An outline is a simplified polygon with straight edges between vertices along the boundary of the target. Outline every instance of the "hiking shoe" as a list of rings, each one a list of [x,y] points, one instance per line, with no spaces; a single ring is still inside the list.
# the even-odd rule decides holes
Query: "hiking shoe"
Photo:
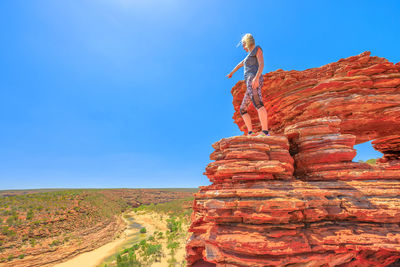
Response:
[[[257,134],[252,131],[249,131],[247,135],[248,136],[254,136]]]
[[[263,130],[263,132],[262,130],[258,136],[262,137],[263,136],[270,136],[269,131],[267,130]]]

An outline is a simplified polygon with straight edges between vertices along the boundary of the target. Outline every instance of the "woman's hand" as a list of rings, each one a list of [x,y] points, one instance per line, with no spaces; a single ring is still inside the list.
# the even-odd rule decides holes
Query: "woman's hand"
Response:
[[[259,84],[259,77],[256,76],[256,78],[255,76],[252,82],[252,88],[258,88]]]
[[[232,72],[227,75],[226,76],[226,77],[231,78],[233,74]]]

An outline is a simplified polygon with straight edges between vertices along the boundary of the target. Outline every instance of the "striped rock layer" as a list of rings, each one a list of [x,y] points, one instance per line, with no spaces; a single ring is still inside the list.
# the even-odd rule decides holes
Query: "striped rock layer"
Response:
[[[365,52],[359,55],[341,59],[337,62],[331,63],[318,68],[313,68],[302,71],[287,71],[279,70],[265,74],[262,89],[262,93],[264,104],[268,112],[268,121],[270,130],[277,134],[283,134],[286,127],[309,119],[338,116],[341,120],[340,127],[341,134],[352,134],[356,136],[356,144],[391,135],[400,135],[400,62],[396,64],[390,63],[387,59],[374,56],[370,57],[370,52]],[[244,122],[240,115],[239,109],[246,89],[245,81],[239,81],[232,89],[234,112],[233,119],[242,131],[247,132]],[[257,130],[261,129],[255,108],[250,104],[249,113],[253,121],[253,128]]]
[[[215,150],[210,157],[212,161],[206,168],[205,174],[213,184],[201,187],[195,197],[186,257],[188,266],[339,266],[343,267],[362,266],[397,266],[400,262],[400,63],[394,64],[383,58],[371,57],[369,51],[359,55],[347,58],[324,66],[303,71],[277,71],[264,74],[263,98],[268,114],[270,130],[274,135],[265,137],[237,136],[222,139],[212,145]],[[356,154],[354,145],[371,140],[374,148],[384,154],[374,165],[352,161]],[[232,88],[233,102],[235,112],[233,118],[241,130],[247,132],[239,112],[240,104],[246,89],[244,82],[240,81]],[[251,105],[249,112],[256,130],[261,129],[256,110]]]

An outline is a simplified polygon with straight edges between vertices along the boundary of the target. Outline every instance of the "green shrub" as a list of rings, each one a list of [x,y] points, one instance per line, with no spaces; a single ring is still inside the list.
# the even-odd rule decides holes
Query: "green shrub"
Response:
[[[181,221],[177,221],[175,217],[170,217],[172,218],[167,219],[167,226],[171,233],[172,232],[178,232],[176,231],[181,230],[181,223],[182,225]]]
[[[121,263],[122,262],[122,258],[120,254],[118,254],[117,257],[117,265]]]
[[[36,244],[36,239],[32,238],[29,240],[29,241],[32,247],[34,247]]]
[[[17,234],[14,232],[15,231],[9,229],[8,226],[4,226],[2,229],[2,234],[6,235],[7,236],[11,236],[9,237],[14,236]]]
[[[145,251],[145,255],[147,256],[156,255],[161,253],[161,244],[157,244],[153,245],[151,244],[147,244]]]
[[[141,240],[139,244],[141,246],[139,247],[143,247],[142,248],[146,246],[147,243],[146,240]]]
[[[1,230],[2,234],[7,235],[7,234],[9,227],[7,226],[3,226]]]
[[[58,240],[54,240],[53,242],[49,244],[50,247],[57,246],[61,244],[62,243]]]
[[[11,216],[7,218],[6,223],[9,225],[7,226],[11,226],[15,224],[15,220],[14,216]]]
[[[33,217],[33,211],[34,210],[30,209],[27,214],[26,218],[27,220],[31,220]]]
[[[177,242],[171,242],[173,243],[168,243],[167,248],[172,250],[176,250],[179,246],[179,243]]]
[[[145,227],[144,227],[140,229],[140,233],[146,233],[147,231]]]

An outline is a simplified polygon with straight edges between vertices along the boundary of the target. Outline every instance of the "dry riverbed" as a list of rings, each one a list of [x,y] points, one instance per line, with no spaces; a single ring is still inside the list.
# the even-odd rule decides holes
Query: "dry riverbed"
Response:
[[[143,240],[148,240],[149,237],[153,236],[154,232],[159,233],[164,233],[164,238],[158,238],[154,241],[162,246],[160,256],[156,261],[151,261],[143,265],[152,266],[185,266],[185,246],[187,235],[188,224],[182,223],[181,227],[181,234],[176,236],[175,242],[179,244],[173,252],[173,256],[171,256],[171,249],[168,248],[169,241],[166,236],[169,231],[168,226],[168,215],[160,213],[145,211],[130,211],[129,213],[125,213],[122,217],[127,225],[127,229],[116,239],[94,250],[80,254],[73,258],[65,262],[55,265],[55,267],[74,267],[78,266],[93,267],[108,267],[117,266],[117,256],[125,249],[129,248]],[[146,233],[139,233],[142,227],[146,227]],[[139,255],[138,260],[143,260]]]
[[[145,211],[140,211],[132,214],[134,221],[140,225],[146,228],[146,233],[139,234],[139,238],[136,240],[136,244],[144,240],[152,240],[155,236],[155,240],[151,244],[160,244],[161,246],[160,257],[155,261],[149,260],[143,264],[143,258],[138,255],[138,260],[145,266],[163,267],[168,266],[186,266],[185,255],[185,247],[187,235],[188,224],[182,222],[180,229],[177,233],[176,237],[171,242],[171,238],[168,238],[170,231],[168,227],[168,219],[171,219],[168,215],[160,213]],[[109,257],[99,265],[96,267],[112,267],[117,266],[117,260],[116,260],[118,253],[123,254],[120,252],[133,246],[133,242],[119,247],[119,252]],[[168,246],[174,243],[178,245],[172,250]],[[157,238],[161,232],[164,238]],[[135,254],[140,255],[140,253]]]
[[[121,233],[117,238],[110,242],[100,247],[88,252],[82,253],[62,263],[54,265],[56,267],[74,267],[78,266],[93,267],[97,266],[106,258],[111,255],[115,253],[117,249],[125,243],[135,238],[135,234],[137,237],[140,225],[135,227],[126,217],[125,213],[122,218],[127,226],[124,232]],[[129,215],[133,213],[131,210],[128,214]]]

